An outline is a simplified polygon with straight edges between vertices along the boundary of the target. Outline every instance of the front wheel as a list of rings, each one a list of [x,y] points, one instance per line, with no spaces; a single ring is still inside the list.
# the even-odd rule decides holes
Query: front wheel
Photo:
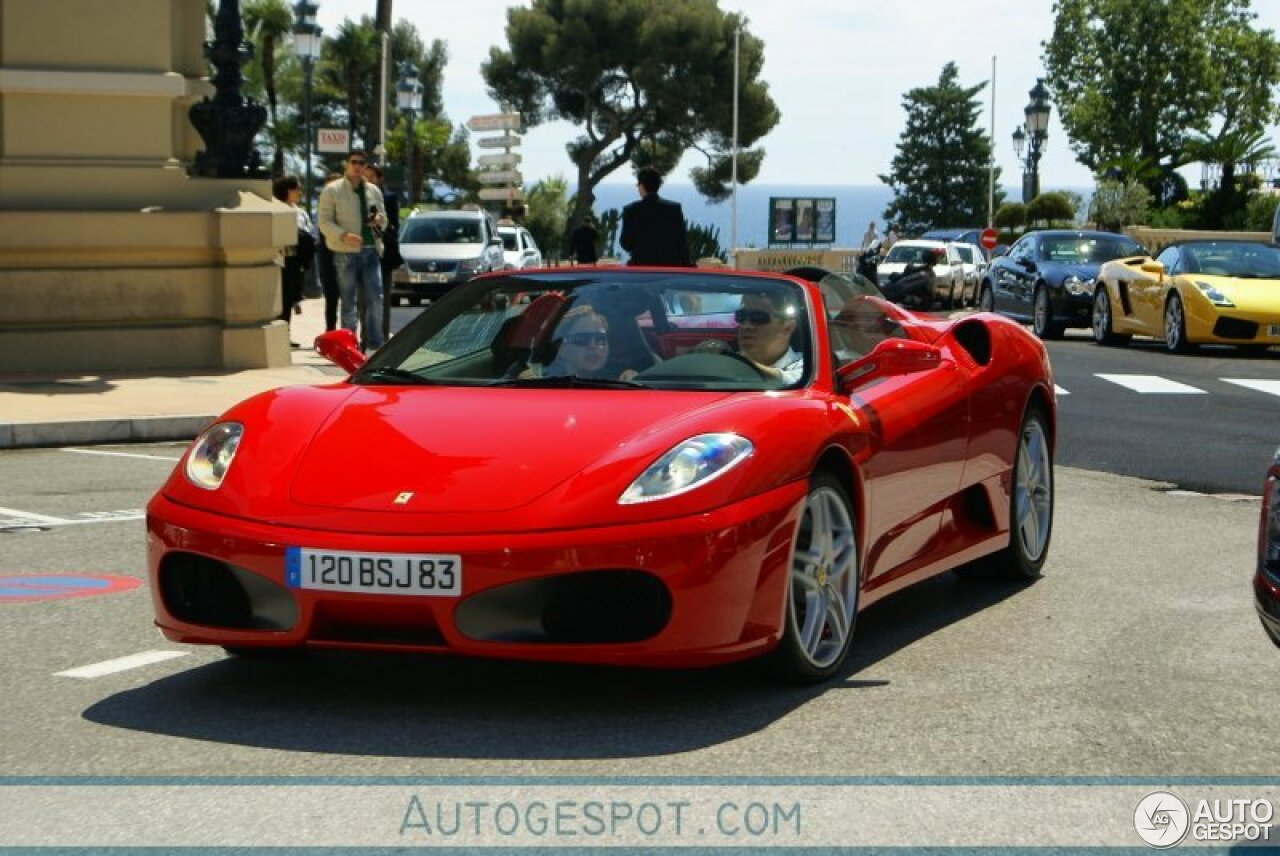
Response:
[[[1169,353],[1185,354],[1193,350],[1193,346],[1188,342],[1184,309],[1179,294],[1172,292],[1166,304],[1164,316],[1164,330],[1165,348]]]
[[[1023,418],[1013,464],[1009,514],[1010,544],[993,558],[993,565],[1002,575],[1018,579],[1037,579],[1047,555],[1052,529],[1054,505],[1054,478],[1048,419],[1040,408],[1031,406]]]
[[[790,683],[807,684],[827,680],[839,670],[849,654],[855,623],[860,588],[856,536],[850,499],[839,481],[828,473],[818,472],[813,477],[791,550],[783,634],[778,646],[770,655],[776,676]]]
[[[994,299],[992,286],[985,285],[980,288],[980,294],[977,302],[980,310],[984,312],[994,312]]]
[[[1057,339],[1062,335],[1063,327],[1054,321],[1051,301],[1049,295],[1048,288],[1042,285],[1036,289],[1033,299],[1033,330],[1037,337],[1043,340]]]

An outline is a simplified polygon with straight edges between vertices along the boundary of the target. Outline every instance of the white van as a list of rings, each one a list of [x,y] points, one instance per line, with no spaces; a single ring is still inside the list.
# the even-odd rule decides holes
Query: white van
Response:
[[[412,213],[402,224],[399,236],[399,250],[404,263],[393,272],[389,293],[390,304],[395,307],[405,297],[414,305],[419,305],[423,299],[437,299],[451,288],[481,273],[504,268],[503,243],[492,217],[482,210],[437,210]]]

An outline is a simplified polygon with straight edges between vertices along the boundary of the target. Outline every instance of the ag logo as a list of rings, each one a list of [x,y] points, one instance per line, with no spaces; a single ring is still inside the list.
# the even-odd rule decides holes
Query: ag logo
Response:
[[[1185,803],[1175,795],[1165,792],[1154,792],[1144,797],[1135,808],[1134,817],[1135,830],[1145,843],[1157,849],[1165,849],[1179,844],[1186,835],[1189,827],[1189,812]]]

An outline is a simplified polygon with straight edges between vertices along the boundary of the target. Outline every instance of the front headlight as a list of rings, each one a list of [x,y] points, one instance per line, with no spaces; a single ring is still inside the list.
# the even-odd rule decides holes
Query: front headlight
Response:
[[[189,481],[197,487],[208,490],[215,490],[219,488],[235,457],[244,429],[242,424],[234,422],[217,423],[205,430],[196,440],[187,458],[185,472]]]
[[[1073,295],[1092,295],[1095,289],[1095,280],[1092,278],[1083,278],[1073,275],[1069,275],[1064,280],[1063,285],[1067,292]]]
[[[1195,281],[1196,288],[1215,306],[1229,307],[1233,307],[1234,303],[1214,285],[1201,281]]]
[[[663,499],[683,494],[720,476],[748,457],[753,451],[753,444],[745,438],[731,433],[702,434],[688,439],[671,449],[649,467],[625,490],[618,500],[620,504],[635,504]]]
[[[485,260],[483,256],[478,258],[466,259],[460,261],[458,265],[458,272],[462,275],[472,275],[477,274],[483,271]]]

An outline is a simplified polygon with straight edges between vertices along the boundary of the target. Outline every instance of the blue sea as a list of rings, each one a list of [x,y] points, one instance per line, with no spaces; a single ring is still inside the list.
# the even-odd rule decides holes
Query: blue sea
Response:
[[[836,247],[860,247],[868,222],[875,221],[879,233],[883,235],[886,226],[883,213],[894,195],[886,185],[838,185],[750,184],[739,186],[737,205],[738,218],[737,231],[739,246],[745,248],[768,246],[768,228],[771,197],[788,198],[835,198]],[[719,244],[728,250],[730,241],[730,200],[712,204],[699,194],[693,185],[668,183],[663,185],[660,195],[681,203],[688,223],[719,228]],[[606,183],[596,186],[595,212],[599,214],[612,208],[619,209],[638,198],[634,184]],[[1005,200],[1020,199],[1020,188],[1004,187]],[[957,223],[944,226],[982,226],[986,223]],[[1077,193],[1085,189],[1073,188]]]

